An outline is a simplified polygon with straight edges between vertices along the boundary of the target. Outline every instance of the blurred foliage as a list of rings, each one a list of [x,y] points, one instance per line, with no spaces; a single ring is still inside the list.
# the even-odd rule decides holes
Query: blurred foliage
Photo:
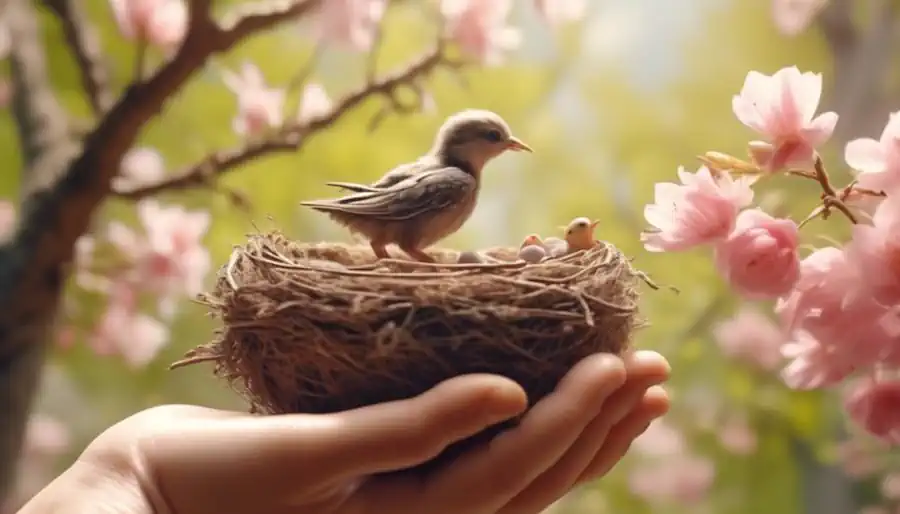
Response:
[[[827,73],[828,60],[823,41],[814,31],[789,41],[776,33],[766,9],[754,0],[719,3],[680,45],[680,74],[657,91],[638,90],[629,82],[625,54],[620,67],[596,67],[581,53],[577,30],[554,37],[530,27],[559,59],[550,63],[524,56],[503,67],[465,72],[467,87],[451,74],[438,73],[429,84],[440,112],[388,118],[373,135],[366,127],[379,106],[376,98],[312,140],[301,151],[258,160],[223,177],[224,183],[247,194],[254,208],[249,214],[209,191],[165,194],[160,200],[211,209],[215,220],[207,241],[218,265],[253,226],[278,227],[294,238],[349,238],[323,217],[298,209],[298,200],[332,194],[322,183],[327,179],[368,182],[398,163],[414,158],[428,148],[434,131],[445,115],[464,107],[484,107],[499,112],[536,151],[532,156],[504,156],[487,171],[480,212],[446,245],[468,247],[517,243],[526,232],[550,233],[576,215],[601,218],[600,236],[618,245],[658,282],[679,287],[681,294],[647,290],[642,308],[651,325],[639,334],[637,346],[659,350],[672,361],[673,420],[691,432],[697,451],[715,458],[718,472],[709,512],[786,514],[799,512],[800,476],[793,448],[799,439],[819,450],[831,439],[836,410],[832,398],[819,393],[791,393],[772,376],[763,376],[723,359],[709,335],[709,322],[730,314],[736,302],[723,287],[704,252],[658,255],[645,252],[638,241],[643,205],[652,200],[654,182],[675,180],[677,165],[696,170],[695,155],[711,149],[742,156],[751,133],[732,116],[730,105],[749,69],[770,73],[785,64]],[[153,404],[181,402],[240,408],[240,402],[202,365],[171,372],[165,368],[191,346],[208,340],[214,327],[199,306],[186,302],[173,330],[174,342],[147,369],[130,370],[115,358],[97,357],[82,344],[54,355],[51,376],[63,375],[65,387],[79,392],[84,402],[80,417],[62,409],[77,431],[81,445],[114,421]],[[314,50],[299,28],[290,26],[250,41],[209,65],[144,132],[140,143],[158,148],[174,171],[213,150],[240,144],[229,128],[236,102],[217,77],[219,67],[237,67],[244,58],[256,62],[272,84],[284,83],[303,68]],[[695,391],[709,391],[730,411],[747,412],[760,438],[759,452],[744,458],[726,454],[704,430],[692,426],[696,405],[689,400]],[[390,10],[390,28],[378,63],[381,70],[401,65],[427,46],[431,35],[411,1]],[[88,117],[78,77],[52,16],[44,14],[44,32],[53,84],[67,107],[77,116]],[[106,2],[85,2],[101,30],[116,88],[121,89],[130,77],[134,50],[118,35]],[[365,58],[330,50],[324,54],[317,79],[335,97],[360,84]],[[816,184],[778,178],[759,190],[781,189],[794,218],[804,217],[817,198]],[[598,484],[609,512],[659,512],[629,496],[621,471]],[[17,143],[9,112],[0,112],[0,154],[9,170],[18,167]],[[566,93],[578,103],[580,119],[570,120],[556,114],[555,94],[567,82]],[[110,218],[134,220],[133,204],[113,199],[99,217],[97,227]],[[16,197],[17,173],[0,173],[0,196]],[[96,320],[102,306],[75,291],[71,300]],[[815,224],[804,235],[809,244],[821,230],[844,230],[840,220]],[[56,411],[58,386],[46,389],[41,403]],[[828,161],[838,162],[839,149],[829,148]],[[596,501],[586,503],[583,512],[597,512]]]

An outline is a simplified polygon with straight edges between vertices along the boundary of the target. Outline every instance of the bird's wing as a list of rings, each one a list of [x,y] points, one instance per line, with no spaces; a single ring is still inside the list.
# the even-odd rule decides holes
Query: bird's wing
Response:
[[[333,200],[301,202],[302,205],[329,212],[340,212],[385,221],[401,221],[411,219],[426,213],[438,211],[461,201],[477,187],[477,179],[457,168],[449,167],[417,173],[390,187],[376,191],[357,193]]]
[[[415,161],[400,165],[388,172],[370,186],[374,188],[385,188],[390,187],[408,178],[417,173],[432,170],[442,169],[444,166],[434,159],[429,157],[424,157]]]
[[[353,192],[373,192],[378,190],[374,187],[348,182],[327,182],[325,185],[338,188]]]

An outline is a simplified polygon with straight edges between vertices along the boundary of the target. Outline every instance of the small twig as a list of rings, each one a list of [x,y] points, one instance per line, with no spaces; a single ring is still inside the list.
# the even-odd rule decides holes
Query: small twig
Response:
[[[115,100],[109,84],[109,74],[103,62],[103,50],[97,32],[84,11],[80,2],[76,0],[44,0],[44,2],[60,21],[66,43],[76,62],[81,78],[82,86],[95,116],[99,116],[106,112]]]
[[[146,43],[143,39],[139,39],[135,45],[135,56],[133,66],[132,79],[133,83],[139,83],[143,81],[147,52],[148,47]]]
[[[209,186],[212,179],[256,158],[274,153],[300,150],[309,137],[328,128],[371,97],[381,95],[391,96],[398,89],[428,75],[441,66],[454,66],[443,53],[442,46],[438,45],[398,71],[388,74],[371,84],[363,86],[345,96],[334,104],[329,112],[310,120],[290,122],[267,138],[259,141],[251,141],[236,149],[218,151],[205,157],[201,161],[163,179],[156,183],[125,191],[115,191],[116,196],[136,200],[164,191],[190,189]]]

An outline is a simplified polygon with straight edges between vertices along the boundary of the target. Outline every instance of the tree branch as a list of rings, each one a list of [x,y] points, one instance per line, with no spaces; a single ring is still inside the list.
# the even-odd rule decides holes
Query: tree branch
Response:
[[[82,85],[94,114],[99,117],[110,108],[115,99],[109,84],[109,74],[103,63],[103,57],[101,43],[97,33],[78,0],[44,0],[44,2],[60,21],[66,42],[74,57],[80,73]]]
[[[376,79],[352,92],[337,101],[329,112],[303,123],[293,121],[286,124],[265,140],[247,143],[237,148],[212,153],[195,164],[156,183],[125,191],[116,191],[117,196],[134,200],[140,199],[165,191],[190,189],[210,186],[217,177],[251,160],[272,153],[296,151],[302,147],[309,137],[331,126],[367,99],[378,96],[393,98],[399,88],[412,85],[441,66],[456,67],[460,64],[447,59],[442,43],[399,70]]]
[[[0,504],[8,497],[32,399],[36,390],[45,353],[77,239],[86,231],[94,213],[110,192],[110,184],[126,151],[131,147],[143,126],[213,53],[227,50],[242,39],[314,9],[322,0],[281,1],[270,8],[231,18],[231,26],[218,26],[209,15],[210,0],[190,0],[188,32],[179,51],[148,80],[131,86],[86,138],[79,153],[68,138],[64,112],[54,98],[47,80],[36,12],[31,0],[6,0],[12,39],[12,68],[15,90],[14,111],[25,157],[25,191],[29,193],[22,206],[19,225],[12,240],[0,245],[0,392],[0,412],[4,413],[0,429]]]

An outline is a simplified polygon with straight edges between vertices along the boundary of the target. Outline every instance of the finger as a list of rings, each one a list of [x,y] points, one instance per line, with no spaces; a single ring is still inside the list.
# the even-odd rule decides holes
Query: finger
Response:
[[[600,412],[610,395],[621,387],[626,379],[623,362],[615,356],[598,354],[584,359],[562,380],[557,390],[536,404],[518,427],[495,438],[485,449],[465,455],[445,469],[438,472],[426,482],[423,496],[429,504],[440,505],[448,512],[495,512],[528,485],[534,478],[547,469],[564,454],[589,422]]]
[[[590,423],[567,453],[548,470],[542,474],[502,509],[501,513],[539,512],[567,493],[603,446],[610,428],[618,424],[639,406],[648,388],[667,379],[669,372],[669,366],[661,356],[654,352],[637,352],[626,359],[627,380],[625,385],[613,394],[604,406],[602,411]]]
[[[633,441],[644,432],[652,421],[664,415],[669,410],[669,399],[665,389],[659,386],[650,387],[644,396],[640,406],[629,415],[620,423],[612,428],[603,446],[583,472],[576,482],[576,485],[604,476],[625,456]]]
[[[168,487],[192,494],[212,494],[219,498],[227,497],[229,493],[280,496],[302,484],[305,488],[331,484],[343,478],[415,465],[434,457],[448,445],[522,412],[527,407],[527,398],[521,388],[511,380],[493,375],[469,375],[451,379],[414,398],[366,407],[331,415],[304,415],[254,416],[212,421],[185,422],[178,433],[167,432],[145,442],[144,450],[157,464],[157,473]]]

